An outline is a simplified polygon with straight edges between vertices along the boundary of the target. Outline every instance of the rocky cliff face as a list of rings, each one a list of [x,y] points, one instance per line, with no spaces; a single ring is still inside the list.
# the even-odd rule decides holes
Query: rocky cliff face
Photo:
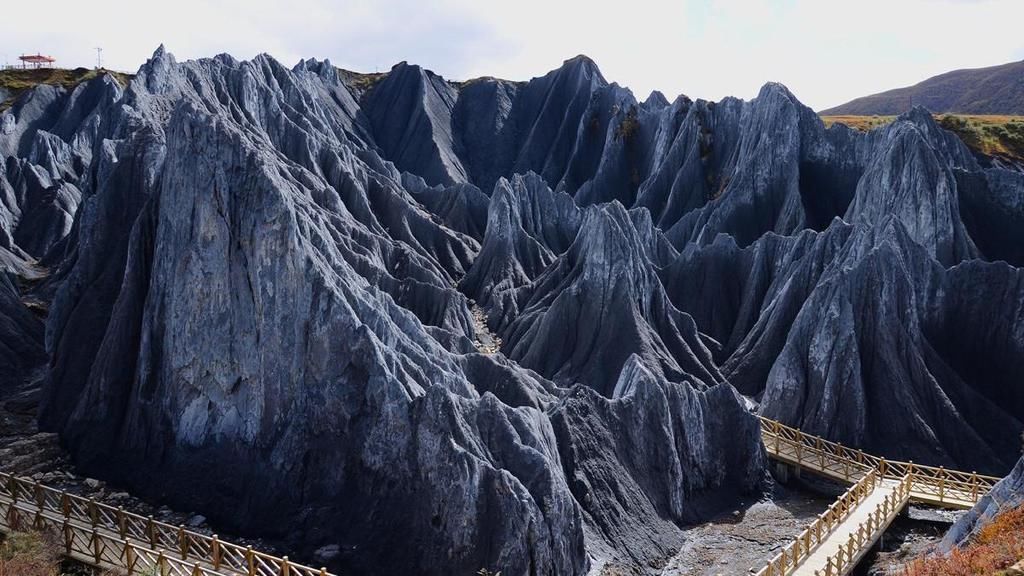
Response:
[[[1013,240],[1022,223],[1020,174],[981,169],[959,141],[918,110],[867,136],[823,124],[782,85],[768,84],[754,101],[697,102],[653,95],[641,104],[582,56],[528,83],[483,78],[459,84],[403,62],[368,89],[326,62],[304,61],[289,69],[265,55],[244,63],[227,56],[181,63],[160,48],[126,88],[101,77],[68,93],[41,86],[0,117],[6,163],[1,244],[23,267],[49,264],[56,292],[45,332],[49,366],[41,420],[60,434],[80,465],[152,496],[197,509],[229,528],[284,538],[305,552],[331,542],[342,550],[332,567],[350,574],[427,573],[582,574],[614,563],[640,573],[653,571],[680,547],[681,527],[765,486],[765,459],[751,406],[791,424],[890,456],[1003,472],[1016,454],[1008,441],[1023,429],[1024,394],[1012,377],[1024,360],[1024,285]],[[479,305],[502,343],[500,354],[479,353],[471,306]]]

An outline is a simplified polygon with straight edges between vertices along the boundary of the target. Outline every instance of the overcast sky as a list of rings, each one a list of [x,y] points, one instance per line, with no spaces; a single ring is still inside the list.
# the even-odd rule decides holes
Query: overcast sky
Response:
[[[863,0],[844,2],[813,0],[769,0],[738,2],[663,1],[447,0],[434,2],[411,0],[206,0],[49,0],[45,3],[7,2],[0,16],[0,61],[14,62],[20,53],[51,53],[63,67],[94,66],[99,45],[108,68],[134,72],[161,42],[181,61],[226,52],[243,59],[265,51],[290,66],[303,57],[329,58],[335,65],[360,71],[384,71],[400,60],[418,63],[450,79],[459,80],[484,75],[520,80],[543,74],[578,53],[595,59],[606,78],[631,88],[641,100],[654,88],[673,98],[678,93],[715,100],[729,94],[750,99],[765,81],[782,81],[807,105],[820,110],[862,95],[915,83],[934,74],[958,68],[987,66],[1024,59],[1024,0]]]

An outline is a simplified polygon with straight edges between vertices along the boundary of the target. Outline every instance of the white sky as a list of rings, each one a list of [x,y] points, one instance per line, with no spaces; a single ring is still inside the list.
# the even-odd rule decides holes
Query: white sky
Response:
[[[578,53],[595,59],[607,79],[630,87],[640,100],[655,88],[671,99],[678,94],[717,100],[728,94],[750,99],[765,81],[782,81],[806,104],[818,110],[885,89],[912,84],[932,75],[957,68],[986,66],[1024,59],[1024,0],[753,0],[745,2],[678,0],[630,0],[625,2],[550,0],[377,0],[207,0],[48,0],[44,2],[9,0],[0,11],[0,61],[15,62],[18,54],[41,52],[54,55],[62,67],[94,66],[96,46],[102,46],[106,67],[134,72],[161,42],[180,60],[227,52],[241,59],[266,51],[290,66],[303,57],[328,58],[338,66],[361,71],[386,70],[401,59],[420,64],[454,81],[487,74],[517,80],[538,76]]]

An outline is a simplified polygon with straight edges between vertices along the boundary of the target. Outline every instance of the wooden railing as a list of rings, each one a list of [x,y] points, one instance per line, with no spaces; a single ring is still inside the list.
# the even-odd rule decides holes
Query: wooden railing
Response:
[[[879,503],[864,522],[859,523],[856,531],[850,533],[846,542],[842,543],[836,553],[828,557],[824,568],[820,570],[815,570],[815,576],[841,576],[848,573],[880,536],[910,498],[912,480],[908,474],[900,483],[893,487],[891,492]]]
[[[974,504],[992,488],[1000,479],[995,477],[928,466],[907,462],[888,460],[811,435],[773,420],[761,418],[762,437],[766,447],[772,456],[791,461],[799,467],[823,473],[837,479],[851,481],[867,470],[876,470],[882,478],[899,480],[908,475],[912,478],[911,498],[927,502],[964,507]]]
[[[999,478],[898,461],[886,460],[801,431],[766,418],[761,418],[762,441],[771,457],[837,480],[855,483],[846,493],[758,572],[758,576],[787,576],[794,573],[824,542],[835,535],[836,529],[873,491],[884,483],[895,483],[892,490],[840,545],[837,552],[828,557],[815,574],[819,576],[843,576],[849,572],[909,500],[956,507],[970,507],[991,490]]]
[[[758,576],[782,576],[791,573],[799,566],[832,534],[836,527],[848,518],[852,513],[874,490],[881,480],[876,471],[869,471],[824,512],[820,515],[764,567],[758,572]]]
[[[160,576],[331,576],[325,568],[315,569],[231,543],[146,517],[46,486],[30,480],[0,473],[0,531],[8,532],[26,527],[60,533],[67,556],[96,567],[128,574],[152,574]],[[895,480],[899,483],[825,566],[823,576],[841,576],[909,499],[960,506],[974,504],[998,482],[998,478],[879,458],[805,433],[772,420],[761,418],[762,439],[771,456],[854,485],[763,568],[759,576],[785,576],[793,573],[884,480]]]
[[[209,536],[164,523],[86,498],[50,488],[28,479],[0,473],[0,531],[7,532],[27,528],[53,532],[61,535],[67,556],[96,567],[128,574],[151,574],[161,576],[333,576],[324,568],[316,569],[291,562],[287,557],[280,558],[221,540],[215,535]]]

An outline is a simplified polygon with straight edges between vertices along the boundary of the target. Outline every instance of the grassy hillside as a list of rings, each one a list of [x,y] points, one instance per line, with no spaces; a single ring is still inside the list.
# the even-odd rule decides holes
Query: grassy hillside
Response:
[[[0,94],[4,95],[0,100],[0,111],[8,108],[21,93],[30,88],[39,84],[59,85],[67,88],[71,88],[80,83],[96,77],[101,74],[109,74],[119,81],[122,85],[126,85],[132,76],[124,73],[110,71],[81,68],[71,69],[61,69],[14,69],[0,70]]]
[[[0,535],[0,576],[116,576],[112,573],[105,571],[98,575],[94,569],[74,561],[64,558],[62,537],[59,532],[42,532],[32,530]]]
[[[1024,165],[1024,116],[939,114],[934,117],[942,127],[955,133],[975,152]],[[823,115],[822,119],[828,127],[838,122],[860,131],[867,131],[887,124],[894,120],[895,116],[883,115],[860,116],[854,115]]]
[[[1024,506],[1007,511],[998,516],[962,549],[955,550],[948,556],[929,557],[916,560],[905,570],[904,576],[1008,576],[1022,574],[1013,567],[1024,559]]]
[[[956,70],[930,78],[910,87],[900,88],[856,99],[831,109],[822,111],[822,115],[892,115],[904,113],[917,104],[937,113],[976,114],[1001,114],[1024,115],[1024,61],[984,68]]]
[[[937,118],[943,127],[958,134],[965,143],[973,149],[989,156],[1000,157],[1020,163],[1024,161],[1024,116],[983,116],[941,115]]]
[[[64,572],[61,568],[61,559],[59,538],[37,532],[12,534],[5,537],[0,545],[0,576],[63,576]]]

